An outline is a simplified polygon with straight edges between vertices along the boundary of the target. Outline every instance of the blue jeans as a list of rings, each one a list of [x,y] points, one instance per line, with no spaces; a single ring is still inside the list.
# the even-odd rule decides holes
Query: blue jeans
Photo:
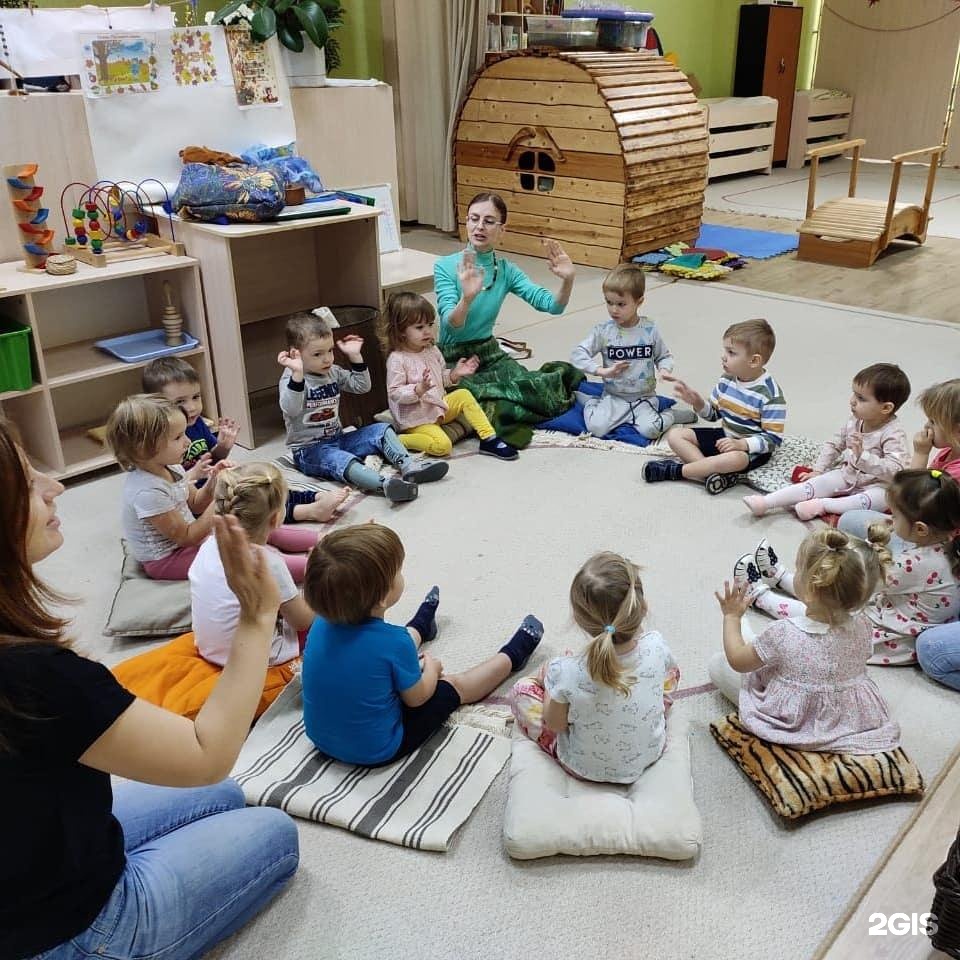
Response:
[[[933,679],[960,692],[960,623],[955,622],[927,628],[920,633],[916,641],[916,649],[917,659],[924,672]]]
[[[877,522],[891,523],[891,517],[887,514],[870,510],[852,510],[841,515],[838,524],[838,529],[848,534],[865,540],[870,525]],[[904,541],[891,530],[889,549],[895,555],[905,550],[907,546]]]
[[[333,438],[314,442],[293,451],[293,459],[297,469],[306,475],[341,482],[346,482],[346,472],[351,464],[370,455],[385,455],[393,462],[384,448],[384,436],[387,431],[393,432],[389,424],[375,423],[339,435]]]
[[[90,927],[69,941],[41,954],[37,960],[82,960],[91,956],[111,960],[189,960],[200,957],[255,916],[287,883],[299,865],[298,836],[294,821],[279,809],[260,807],[245,808],[243,793],[234,781],[226,780],[212,786],[182,789],[123,782],[115,787],[113,811],[123,828],[127,862],[114,891]]]

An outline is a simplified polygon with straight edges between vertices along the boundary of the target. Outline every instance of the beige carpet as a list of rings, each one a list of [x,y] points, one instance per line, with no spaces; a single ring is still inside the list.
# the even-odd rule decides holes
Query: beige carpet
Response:
[[[420,596],[434,582],[441,584],[440,635],[432,652],[454,671],[495,650],[528,610],[539,614],[548,628],[542,656],[579,642],[565,598],[578,564],[596,549],[618,550],[641,562],[651,609],[649,625],[663,631],[681,666],[687,697],[679,706],[692,719],[695,795],[704,818],[705,838],[701,858],[687,865],[624,858],[564,859],[514,863],[503,852],[500,834],[507,776],[501,774],[446,854],[422,853],[365,841],[337,829],[299,822],[303,865],[288,893],[213,955],[222,958],[514,958],[523,953],[582,958],[604,956],[743,960],[808,957],[911,811],[910,803],[866,806],[787,827],[771,815],[754,790],[710,739],[706,724],[726,709],[718,694],[692,690],[707,683],[706,661],[720,645],[720,621],[712,595],[738,554],[766,534],[789,556],[803,537],[804,526],[784,515],[756,521],[746,515],[735,489],[713,499],[687,483],[646,486],[640,477],[644,458],[599,449],[528,449],[514,465],[469,455],[455,459],[448,479],[423,489],[418,502],[399,508],[365,497],[350,512],[347,522],[375,517],[397,529],[407,546],[407,591],[396,618],[411,614]],[[706,390],[718,376],[720,333],[730,321],[766,315],[776,328],[780,344],[769,369],[781,380],[790,406],[787,430],[823,438],[844,419],[851,373],[870,362],[895,359],[918,387],[956,374],[957,328],[722,287],[677,283],[652,287],[647,303],[688,380]],[[98,639],[119,567],[118,475],[74,485],[61,500],[67,546],[44,566],[52,583],[85,599],[77,611],[81,637],[109,662],[137,649]],[[909,669],[874,672],[903,727],[904,744],[929,780],[941,768],[960,730],[960,697]],[[583,270],[568,315],[544,320],[522,305],[512,305],[499,332],[531,342],[538,362],[562,356],[602,317],[598,272]],[[919,427],[921,415],[912,401],[902,416],[909,430]],[[260,455],[280,452],[273,442]]]

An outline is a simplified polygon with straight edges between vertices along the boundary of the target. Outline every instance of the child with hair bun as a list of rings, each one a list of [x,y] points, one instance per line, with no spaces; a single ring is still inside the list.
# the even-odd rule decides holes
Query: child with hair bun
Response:
[[[873,654],[868,662],[878,665],[900,665],[917,663],[917,639],[928,627],[955,621],[960,613],[960,536],[960,485],[944,471],[927,469],[899,471],[887,487],[886,496],[892,517],[869,525],[868,540],[893,558],[889,570],[863,610],[872,625]],[[792,593],[791,578],[765,539],[753,554],[739,558],[735,568],[735,580],[751,583],[755,606],[774,617],[790,617],[803,612],[801,603],[769,592],[767,585],[777,585]]]
[[[537,677],[520,680],[513,688],[512,705],[520,730],[577,778],[600,782],[633,783],[661,756],[666,741],[665,696],[677,688],[680,672],[666,643],[658,632],[641,630],[647,607],[637,565],[612,552],[601,552],[589,559],[574,578],[569,594],[575,622],[591,639],[580,655],[566,655],[548,662]]]
[[[216,515],[236,517],[251,544],[263,549],[267,572],[272,576],[279,590],[280,604],[269,660],[269,667],[281,665],[297,658],[300,652],[299,633],[309,628],[314,616],[298,591],[290,566],[295,560],[301,576],[307,557],[287,557],[266,546],[270,533],[281,524],[285,511],[286,484],[278,469],[269,463],[248,463],[233,469],[224,470],[216,480],[214,502]],[[217,540],[211,536],[201,546],[189,570],[193,629],[197,650],[204,659],[221,666],[226,665],[240,616],[240,602],[229,588]]]
[[[789,574],[763,540],[754,555],[742,556],[735,565],[733,584],[725,581],[723,594],[715,593],[723,615],[723,650],[709,662],[710,677],[724,696],[738,705],[741,724],[757,737],[802,750],[868,754],[893,750],[900,745],[900,731],[880,693],[865,671],[872,649],[872,625],[861,610],[883,583],[889,554],[879,541],[867,543],[830,528],[808,535],[797,552],[795,574]],[[745,639],[741,618],[751,604],[779,619],[758,636]],[[781,588],[795,594],[796,600],[775,596],[767,581],[774,579]]]

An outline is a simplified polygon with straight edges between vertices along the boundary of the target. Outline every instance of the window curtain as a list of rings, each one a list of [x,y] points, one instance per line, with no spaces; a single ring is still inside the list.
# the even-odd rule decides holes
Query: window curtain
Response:
[[[477,0],[382,0],[385,76],[393,88],[397,139],[400,219],[415,220],[450,232],[457,228],[452,172],[452,156],[457,112],[472,76],[482,63],[484,18]]]
[[[864,157],[887,160],[894,154],[941,143],[952,90],[960,40],[960,4],[955,0],[885,0],[871,4],[864,0],[823,0],[818,57],[814,83],[816,87],[841,89],[855,95],[850,135],[867,139]],[[955,123],[951,138],[956,142],[951,152],[956,156],[960,134]]]

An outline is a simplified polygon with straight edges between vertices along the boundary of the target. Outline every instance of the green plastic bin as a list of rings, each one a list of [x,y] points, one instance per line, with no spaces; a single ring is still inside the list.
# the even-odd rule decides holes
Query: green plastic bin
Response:
[[[26,326],[0,316],[0,392],[30,389],[33,385],[30,349],[30,329]]]

